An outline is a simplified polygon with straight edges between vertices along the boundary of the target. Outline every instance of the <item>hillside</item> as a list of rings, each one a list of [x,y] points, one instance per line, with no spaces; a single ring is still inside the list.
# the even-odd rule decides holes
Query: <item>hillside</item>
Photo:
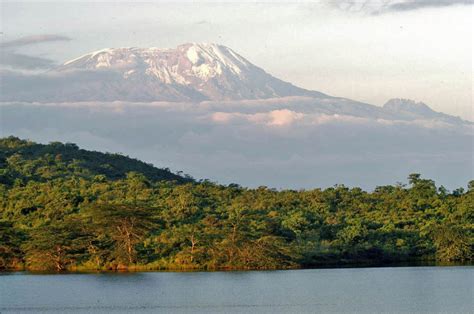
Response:
[[[46,181],[58,178],[69,178],[74,176],[86,179],[102,178],[111,180],[124,179],[129,172],[139,172],[148,179],[154,181],[167,180],[181,183],[193,181],[188,177],[184,177],[173,173],[168,169],[159,169],[150,164],[119,154],[105,153],[80,149],[76,144],[55,142],[46,145],[24,140],[14,137],[0,138],[0,182],[6,184],[13,184],[15,180],[24,180]]]

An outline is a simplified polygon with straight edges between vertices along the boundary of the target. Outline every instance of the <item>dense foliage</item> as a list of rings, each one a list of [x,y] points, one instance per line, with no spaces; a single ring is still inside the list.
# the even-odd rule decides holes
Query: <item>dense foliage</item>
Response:
[[[381,186],[370,192],[338,185],[327,189],[277,191],[264,187],[249,189],[233,184],[225,186],[205,181],[198,182],[123,156],[85,151],[72,144],[53,143],[42,145],[10,137],[0,140],[0,268],[17,268],[62,270],[101,269],[190,269],[279,268],[351,263],[377,263],[420,260],[469,261],[473,259],[474,237],[474,181],[470,182],[466,191],[460,188],[452,192],[417,174],[409,175],[409,185]]]

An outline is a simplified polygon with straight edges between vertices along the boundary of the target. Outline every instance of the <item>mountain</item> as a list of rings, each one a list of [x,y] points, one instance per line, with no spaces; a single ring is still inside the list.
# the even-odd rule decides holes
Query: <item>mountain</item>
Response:
[[[105,179],[115,180],[125,178],[130,171],[140,173],[146,178],[153,181],[174,181],[180,183],[193,181],[190,177],[178,175],[171,172],[167,168],[163,169],[157,168],[150,164],[125,156],[118,154],[104,153],[79,149],[76,144],[55,142],[46,145],[20,139],[16,137],[11,136],[4,138],[0,138],[0,168],[5,168],[0,174],[0,183],[13,184],[16,177],[25,180],[47,181],[58,178],[80,177],[86,179],[93,179],[101,175]]]
[[[88,77],[88,81],[81,77],[80,84],[66,85],[66,90],[60,91],[53,96],[54,99],[69,101],[91,100],[110,101],[118,100],[137,101],[171,101],[175,102],[213,100],[259,99],[292,96],[300,96],[321,97],[327,95],[317,92],[303,89],[273,77],[229,48],[215,44],[206,44],[188,43],[172,49],[152,48],[110,48],[90,53],[65,63],[53,70],[51,74],[62,76],[68,76],[76,74]]]
[[[220,105],[219,110],[225,110],[223,103],[236,102],[238,110],[242,110],[243,102],[258,101],[254,109],[262,108],[271,103],[272,109],[290,109],[299,112],[332,115],[343,115],[375,119],[402,120],[438,120],[453,124],[464,123],[461,119],[433,111],[426,104],[404,99],[392,99],[382,107],[339,97],[330,96],[317,91],[312,91],[297,87],[272,76],[229,48],[221,45],[198,43],[187,43],[172,49],[156,48],[109,48],[90,53],[69,61],[45,73],[37,75],[28,75],[2,72],[0,101],[44,102],[111,102],[115,101],[134,102],[152,102],[156,101],[188,103],[209,102]]]
[[[460,123],[467,122],[459,118],[432,110],[429,106],[422,102],[416,102],[413,100],[396,98],[398,99],[392,99],[388,101],[384,104],[383,109],[387,113],[395,115],[398,119],[403,120],[429,119],[434,120],[439,120],[450,123]]]

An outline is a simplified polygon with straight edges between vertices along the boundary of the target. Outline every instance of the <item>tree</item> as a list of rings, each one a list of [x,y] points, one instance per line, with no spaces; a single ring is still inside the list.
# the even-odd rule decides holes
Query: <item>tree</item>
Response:
[[[473,191],[474,193],[474,180],[470,180],[472,181],[469,181],[468,186],[468,192],[472,193]]]
[[[119,262],[125,264],[133,264],[136,260],[136,252],[135,245],[142,241],[147,233],[157,227],[154,217],[154,212],[153,208],[136,205],[118,204],[120,205],[110,204],[98,204],[88,208],[85,215],[89,216],[94,226],[97,236],[105,238],[110,237],[114,244],[115,255],[114,258]]]
[[[8,221],[0,221],[0,269],[7,269],[11,267],[15,267],[22,259],[23,253],[20,248],[20,243],[24,240],[24,236],[22,233],[15,229],[12,223]]]
[[[44,224],[31,230],[29,234],[29,240],[22,246],[26,254],[26,262],[31,268],[46,269],[53,269],[57,271],[65,271],[69,266],[73,265],[87,257],[87,245],[91,235],[85,230],[81,221],[76,219],[69,219],[65,221],[56,221]]]
[[[447,225],[436,226],[432,232],[433,241],[436,248],[436,254],[439,260],[448,261],[458,261],[473,260],[473,243],[470,241],[466,230],[452,224],[445,224]]]

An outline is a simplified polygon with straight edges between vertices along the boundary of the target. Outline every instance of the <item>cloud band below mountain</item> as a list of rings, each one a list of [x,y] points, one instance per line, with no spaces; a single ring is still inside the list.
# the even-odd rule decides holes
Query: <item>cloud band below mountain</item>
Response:
[[[472,179],[474,157],[469,145],[473,138],[473,127],[469,124],[462,126],[435,120],[395,120],[316,112],[309,107],[295,108],[268,101],[259,105],[243,106],[237,111],[237,104],[210,102],[200,104],[184,103],[143,103],[111,102],[107,103],[93,102],[45,104],[3,103],[0,108],[2,115],[2,136],[14,135],[42,142],[58,140],[77,143],[85,148],[113,152],[120,152],[153,163],[158,166],[184,171],[198,178],[209,178],[224,184],[234,182],[247,186],[267,185],[271,187],[302,188],[329,186],[338,183],[361,186],[369,189],[379,185],[403,181],[408,173],[419,172],[450,188],[458,187]]]

